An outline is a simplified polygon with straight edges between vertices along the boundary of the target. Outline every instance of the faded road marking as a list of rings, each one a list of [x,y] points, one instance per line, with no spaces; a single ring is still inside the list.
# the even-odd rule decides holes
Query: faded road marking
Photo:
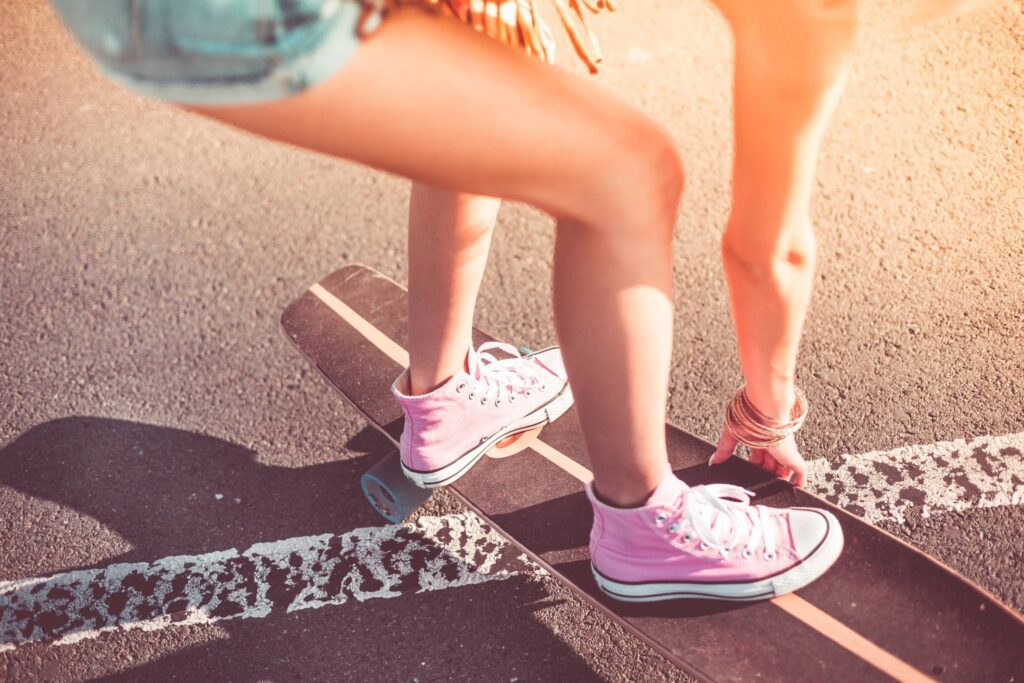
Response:
[[[808,489],[870,522],[891,521],[903,524],[908,510],[916,507],[925,518],[933,513],[999,506],[1024,504],[1024,432],[996,437],[986,436],[973,439],[904,447],[885,452],[878,451],[845,457],[838,467],[822,459],[809,462]]]
[[[412,524],[361,528],[345,533],[298,537],[271,543],[257,543],[241,553],[235,549],[192,556],[172,556],[149,563],[116,564],[108,567],[0,583],[0,653],[29,642],[54,641],[58,644],[74,643],[116,629],[156,630],[179,624],[205,624],[231,619],[260,618],[273,614],[369,600],[477,584],[508,578],[536,567],[475,515],[467,513],[440,517],[424,517]]]
[[[254,545],[242,552],[234,549],[191,556],[172,556],[149,563],[132,563],[0,583],[0,653],[31,642],[73,643],[113,630],[157,630],[179,624],[201,624],[233,619],[262,618],[268,615],[470,585],[541,572],[473,513],[423,518],[412,524],[360,528],[346,533],[299,537]],[[810,462],[811,490],[872,522],[891,520],[902,523],[909,508],[919,508],[924,516],[938,512],[1024,503],[1024,433],[915,446],[850,456],[835,469],[825,459]]]

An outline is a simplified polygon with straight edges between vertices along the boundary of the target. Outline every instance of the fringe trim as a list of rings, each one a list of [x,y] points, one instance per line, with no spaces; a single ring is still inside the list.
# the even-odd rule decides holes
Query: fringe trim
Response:
[[[491,38],[521,50],[548,63],[555,63],[555,41],[550,28],[541,15],[538,0],[358,0],[362,8],[356,32],[360,39],[368,38],[379,28],[390,12],[401,7],[413,5],[432,13],[452,16]],[[597,73],[602,57],[597,39],[586,23],[586,15],[615,11],[617,6],[614,0],[551,0],[576,52],[592,74]]]

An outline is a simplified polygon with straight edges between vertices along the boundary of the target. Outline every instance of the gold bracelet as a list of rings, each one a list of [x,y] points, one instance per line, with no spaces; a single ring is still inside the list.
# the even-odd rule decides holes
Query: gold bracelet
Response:
[[[726,428],[739,442],[752,448],[767,448],[778,444],[793,434],[801,428],[808,414],[808,405],[806,397],[799,388],[795,388],[796,400],[790,412],[790,419],[785,421],[776,420],[761,413],[752,403],[746,393],[745,383],[737,391],[726,407]]]

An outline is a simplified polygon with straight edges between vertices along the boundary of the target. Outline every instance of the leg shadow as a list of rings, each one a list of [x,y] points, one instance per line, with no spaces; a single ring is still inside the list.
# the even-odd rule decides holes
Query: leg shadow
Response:
[[[106,646],[129,637],[124,629],[139,625],[168,626],[216,622],[230,637],[194,645],[115,675],[118,679],[185,678],[407,679],[447,671],[472,671],[473,677],[594,678],[591,668],[534,618],[532,605],[546,597],[542,584],[522,575],[482,584],[479,568],[490,574],[524,570],[517,552],[499,541],[470,515],[427,519],[414,526],[384,526],[363,499],[357,478],[389,443],[371,428],[357,434],[346,446],[370,455],[297,469],[263,465],[249,449],[216,438],[175,429],[102,418],[73,417],[40,424],[0,450],[0,483],[37,500],[49,501],[89,517],[132,544],[130,551],[89,566],[61,561],[59,547],[49,559],[50,577],[0,583],[0,643],[17,644],[24,655],[8,661],[12,673],[43,663],[53,675],[104,676],[123,666],[102,656]],[[13,528],[17,544],[32,548],[31,530]],[[82,638],[73,645],[52,645],[54,640]],[[38,539],[31,557],[46,557]]]

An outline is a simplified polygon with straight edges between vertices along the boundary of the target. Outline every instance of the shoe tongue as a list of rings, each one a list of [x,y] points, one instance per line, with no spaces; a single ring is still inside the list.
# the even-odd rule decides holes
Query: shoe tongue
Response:
[[[666,465],[665,472],[661,481],[658,486],[645,502],[644,506],[668,506],[674,504],[678,497],[688,489],[688,486],[674,475],[669,465]]]
[[[481,374],[482,368],[479,357],[477,354],[476,350],[471,347],[467,354],[464,364],[464,372],[469,376],[475,380],[481,379]]]

